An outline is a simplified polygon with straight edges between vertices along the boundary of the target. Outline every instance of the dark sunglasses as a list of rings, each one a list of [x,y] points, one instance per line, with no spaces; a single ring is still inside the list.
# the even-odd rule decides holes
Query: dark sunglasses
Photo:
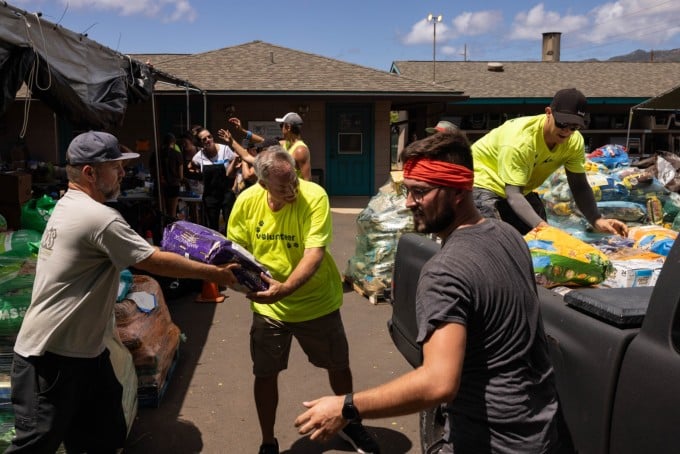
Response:
[[[563,123],[556,121],[555,122],[555,126],[560,129],[567,130],[576,131],[581,129],[581,126],[576,124]]]

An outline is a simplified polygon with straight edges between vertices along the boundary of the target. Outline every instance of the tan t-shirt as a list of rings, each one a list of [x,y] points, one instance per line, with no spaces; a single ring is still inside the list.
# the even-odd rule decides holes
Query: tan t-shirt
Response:
[[[31,304],[26,313],[14,349],[20,356],[39,356],[49,351],[64,356],[84,358],[96,357],[104,351],[104,334],[112,316],[118,290],[120,271],[149,257],[155,250],[129,226],[117,211],[94,200],[80,190],[69,189],[63,198],[58,201],[44,231],[39,250]]]

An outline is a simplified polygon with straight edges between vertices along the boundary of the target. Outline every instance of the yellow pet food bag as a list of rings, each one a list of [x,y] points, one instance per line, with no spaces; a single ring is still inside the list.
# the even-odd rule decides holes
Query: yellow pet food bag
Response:
[[[560,229],[550,226],[533,229],[524,236],[531,252],[537,284],[547,287],[553,287],[558,285],[575,286],[587,286],[596,285],[604,281],[613,270],[612,263],[606,255],[595,247],[580,240]]]

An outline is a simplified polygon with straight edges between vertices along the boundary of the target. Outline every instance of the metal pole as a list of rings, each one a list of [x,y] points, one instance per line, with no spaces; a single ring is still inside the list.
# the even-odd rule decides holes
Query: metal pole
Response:
[[[435,18],[434,22],[433,37],[433,83],[435,83],[436,77],[436,24],[437,22]]]
[[[153,136],[152,146],[154,151],[155,167],[156,172],[154,176],[155,180],[155,187],[159,210],[163,214],[167,214],[163,203],[162,192],[160,181],[160,176],[161,172],[160,167],[160,158],[159,156],[160,150],[157,143],[158,131],[156,108],[156,96],[155,91],[152,91],[151,101],[152,103],[152,114]],[[161,227],[165,226],[162,220]]]
[[[436,79],[436,26],[437,22],[442,22],[442,15],[440,14],[435,16],[430,12],[426,18],[428,22],[432,22],[434,27],[433,32],[433,78],[432,82],[435,83]]]
[[[189,131],[190,127],[191,127],[190,112],[190,105],[189,90],[187,85],[186,88],[185,92],[186,100],[186,126],[185,131]]]

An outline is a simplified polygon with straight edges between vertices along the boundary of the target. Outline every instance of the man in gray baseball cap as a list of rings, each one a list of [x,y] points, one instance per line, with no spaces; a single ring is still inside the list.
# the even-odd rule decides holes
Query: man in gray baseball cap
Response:
[[[66,158],[68,164],[74,166],[86,164],[91,164],[110,161],[114,161],[134,159],[140,156],[138,153],[126,152],[121,151],[116,137],[109,133],[96,131],[90,131],[74,137],[67,150]]]
[[[293,157],[296,163],[296,172],[299,178],[309,181],[311,180],[311,157],[310,150],[306,143],[303,141],[301,132],[303,121],[300,115],[294,112],[288,112],[283,117],[275,118],[275,121],[280,124],[281,130],[284,140],[282,144],[285,150],[289,152]]]
[[[12,401],[15,418],[15,435],[6,453],[54,453],[62,442],[68,452],[116,452],[124,446],[128,430],[122,405],[123,388],[114,371],[106,344],[118,293],[120,272],[131,266],[154,275],[205,280],[223,285],[236,285],[236,279],[231,270],[234,265],[216,266],[190,260],[180,255],[155,248],[130,227],[118,211],[103,204],[118,193],[123,175],[123,160],[134,158],[139,154],[121,152],[116,138],[108,133],[91,131],[75,137],[67,150],[68,191],[57,203],[48,221],[41,240],[31,301],[16,339],[11,377]]]
[[[290,125],[295,126],[301,126],[303,123],[303,121],[299,114],[293,112],[289,112],[282,117],[274,119],[276,122]]]

